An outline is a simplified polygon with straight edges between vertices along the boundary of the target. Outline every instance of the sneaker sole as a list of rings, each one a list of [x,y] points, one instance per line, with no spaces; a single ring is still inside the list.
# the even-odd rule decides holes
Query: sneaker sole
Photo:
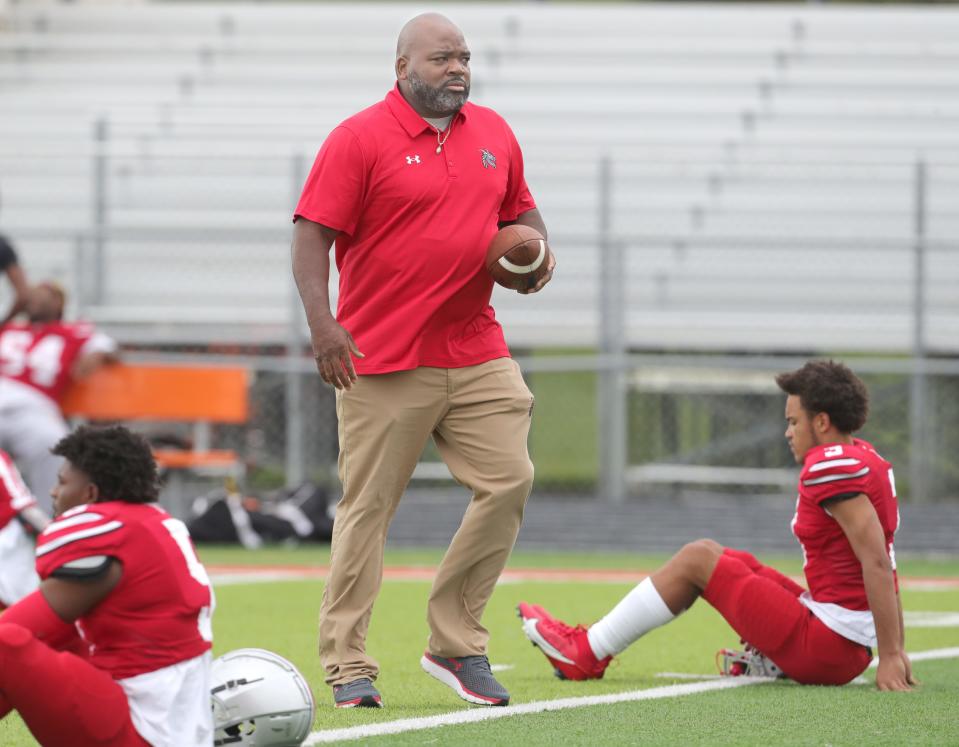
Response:
[[[486,697],[473,692],[464,687],[458,678],[450,671],[435,662],[426,655],[421,658],[421,666],[424,671],[452,689],[459,697],[468,702],[479,705],[488,706],[506,706],[509,702],[509,698],[503,699]]]
[[[384,706],[380,697],[376,696],[364,696],[353,700],[334,704],[336,708],[383,708]]]

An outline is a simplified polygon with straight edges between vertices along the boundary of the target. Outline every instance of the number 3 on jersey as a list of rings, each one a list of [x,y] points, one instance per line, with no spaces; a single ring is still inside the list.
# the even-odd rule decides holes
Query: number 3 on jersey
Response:
[[[209,589],[210,599],[210,606],[201,609],[198,619],[198,627],[201,637],[207,641],[212,641],[212,613],[215,606],[214,594],[210,580],[205,568],[199,560],[190,539],[189,531],[183,522],[174,518],[169,518],[162,522],[182,553],[189,573],[198,583]]]

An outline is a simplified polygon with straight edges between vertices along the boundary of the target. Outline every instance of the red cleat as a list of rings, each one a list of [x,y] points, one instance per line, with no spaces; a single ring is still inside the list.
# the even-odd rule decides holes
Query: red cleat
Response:
[[[580,626],[572,627],[554,618],[541,606],[521,602],[517,609],[526,635],[534,645],[538,647],[554,667],[556,676],[561,679],[576,680],[601,679],[612,657],[608,656],[601,660],[597,659],[590,646],[586,627]]]

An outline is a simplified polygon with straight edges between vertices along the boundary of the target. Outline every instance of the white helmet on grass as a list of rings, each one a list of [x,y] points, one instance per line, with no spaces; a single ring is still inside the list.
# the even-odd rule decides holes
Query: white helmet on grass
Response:
[[[284,658],[267,650],[255,648],[244,648],[229,652],[215,659],[212,665],[211,690],[215,733],[214,744],[218,746],[237,745],[244,747],[299,747],[310,733],[315,713],[315,702],[308,684],[295,666]]]

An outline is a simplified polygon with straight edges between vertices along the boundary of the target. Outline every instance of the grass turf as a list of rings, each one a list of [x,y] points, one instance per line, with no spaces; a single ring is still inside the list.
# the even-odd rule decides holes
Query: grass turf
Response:
[[[864,685],[835,688],[801,687],[792,683],[780,682],[681,698],[589,707],[496,720],[479,724],[453,726],[363,740],[363,745],[463,744],[508,745],[600,744],[607,745],[834,745],[955,745],[959,734],[959,713],[955,708],[954,661],[934,661],[918,664],[917,671],[925,679],[920,692],[904,694],[879,693]],[[570,690],[581,692],[587,688],[571,684]]]
[[[959,688],[948,675],[955,670],[955,661],[916,663],[917,674],[926,681],[919,692],[906,695],[877,694],[871,687],[803,688],[783,683],[667,700],[587,708],[388,737],[390,744],[427,743],[463,738],[491,744],[533,743],[764,744],[946,744],[959,742],[959,724],[953,704],[959,700]],[[382,721],[452,712],[466,707],[452,692],[420,670],[418,661],[427,640],[425,612],[429,583],[386,581],[376,605],[368,639],[368,649],[379,661],[383,671],[377,683],[388,707],[380,711],[335,711],[316,656],[316,620],[322,584],[309,580],[218,587],[214,654],[245,646],[267,647],[293,660],[311,683],[318,699],[317,729],[341,728]],[[523,599],[538,602],[568,621],[592,622],[630,590],[632,584],[525,583],[500,584],[487,609],[484,621],[492,633],[490,652],[491,663],[511,666],[497,675],[513,696],[513,703],[658,687],[671,681],[655,677],[658,672],[712,672],[715,650],[736,643],[736,637],[714,610],[701,602],[671,625],[651,633],[616,660],[602,682],[563,683],[552,677],[546,660],[525,640],[515,615],[515,605]],[[665,558],[652,556],[517,553],[510,567],[615,568],[653,569]],[[281,565],[323,565],[327,558],[326,548],[300,549],[272,548],[254,554],[231,548],[206,547],[199,550],[205,564]],[[959,591],[904,591],[906,610],[959,611]],[[959,645],[959,628],[916,628],[907,630],[907,646],[913,651]],[[959,561],[945,559],[907,560],[901,562],[903,575],[959,576]],[[434,565],[442,554],[436,550],[390,550],[386,561],[392,565]],[[0,721],[0,744],[14,747],[34,744],[16,715]],[[799,571],[797,560],[777,564],[788,572]]]

